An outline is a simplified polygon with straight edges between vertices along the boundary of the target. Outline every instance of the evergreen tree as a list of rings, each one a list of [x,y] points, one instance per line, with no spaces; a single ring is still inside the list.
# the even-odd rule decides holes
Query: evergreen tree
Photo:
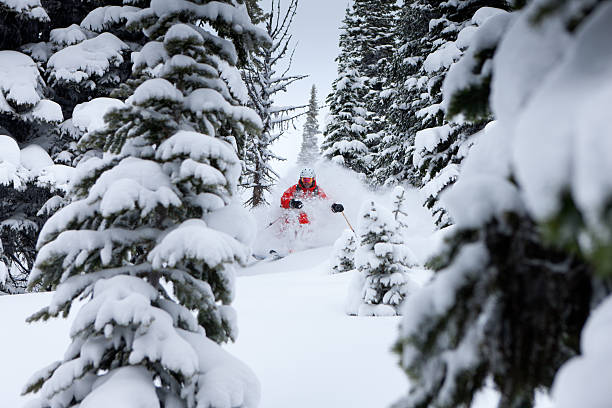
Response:
[[[255,206],[267,204],[265,193],[269,191],[278,176],[270,166],[270,161],[274,159],[284,160],[276,155],[270,150],[271,144],[280,137],[285,126],[301,114],[293,113],[304,106],[288,106],[282,107],[274,106],[274,95],[281,91],[286,92],[289,85],[306,77],[302,75],[287,75],[290,65],[281,75],[277,74],[278,64],[287,54],[292,36],[289,31],[298,6],[298,0],[292,0],[284,14],[281,10],[280,0],[272,1],[272,8],[266,19],[266,30],[272,42],[249,62],[243,72],[249,95],[251,105],[260,117],[263,123],[263,130],[259,133],[248,133],[244,141],[243,153],[244,161],[244,172],[241,183],[244,188],[252,189],[252,193],[246,205]]]
[[[394,0],[356,0],[352,7],[347,9],[340,41],[341,52],[337,59],[338,65],[338,77],[332,87],[332,92],[327,99],[331,113],[331,120],[325,132],[325,140],[323,146],[327,157],[356,171],[370,175],[373,171],[373,158],[380,142],[386,116],[382,101],[387,93],[382,90],[387,82],[386,74],[395,43],[393,28],[396,23],[397,7]]]
[[[422,123],[415,113],[423,106],[424,102],[421,98],[426,94],[427,77],[422,75],[420,70],[432,44],[424,40],[429,34],[429,21],[441,16],[438,6],[434,7],[424,0],[406,0],[399,13],[398,23],[395,30],[398,45],[391,59],[388,75],[388,83],[389,95],[383,104],[387,112],[387,123],[379,141],[375,163],[374,178],[379,185],[394,185],[405,181],[417,187],[420,181],[413,169],[412,162],[416,129],[421,129]]]
[[[439,227],[444,227],[451,223],[446,211],[439,203],[439,194],[456,180],[460,164],[470,146],[469,137],[483,128],[489,118],[467,122],[458,117],[456,122],[444,117],[447,102],[442,98],[442,83],[451,65],[458,60],[467,47],[474,32],[492,16],[509,7],[506,1],[484,0],[437,3],[418,1],[406,2],[400,19],[399,36],[403,45],[396,54],[391,76],[397,90],[393,92],[393,103],[389,108],[390,126],[385,130],[377,161],[376,179],[379,184],[394,184],[405,180],[421,188],[422,195],[425,199],[425,206],[431,210]]]
[[[359,244],[355,252],[355,265],[364,279],[364,285],[361,292],[362,304],[358,311],[358,315],[392,315],[399,314],[399,307],[405,297],[415,289],[414,283],[408,275],[410,268],[416,265],[414,256],[404,243],[399,230],[399,226],[389,211],[381,207],[374,202],[368,202],[363,207],[361,213],[362,220],[358,231],[359,239]]]
[[[53,196],[54,187],[43,182],[43,169],[54,164],[46,151],[50,151],[55,139],[57,124],[63,120],[60,106],[49,99],[50,92],[34,61],[28,56],[16,50],[23,46],[22,42],[36,39],[50,19],[38,1],[25,2],[0,2],[0,44],[9,49],[0,49],[0,269],[4,278],[0,284],[0,293],[18,293],[24,291],[28,274],[34,262],[38,232],[47,217],[38,214],[44,203]]]
[[[599,143],[608,143],[609,124],[597,120],[603,113],[591,103],[609,97],[609,68],[604,68],[612,56],[603,39],[610,35],[611,6],[606,2],[588,6],[581,1],[555,2],[530,2],[519,15],[494,17],[477,31],[471,45],[445,87],[450,93],[450,111],[474,118],[494,116],[498,123],[485,129],[468,155],[456,184],[450,187],[444,198],[456,226],[440,255],[431,264],[437,271],[432,283],[407,302],[398,348],[404,368],[411,379],[412,388],[398,407],[444,407],[471,406],[474,396],[491,380],[501,395],[498,408],[534,407],[536,390],[549,389],[554,382],[560,406],[573,406],[564,390],[582,388],[598,402],[609,390],[589,384],[571,384],[566,380],[589,377],[589,370],[568,363],[561,380],[557,379],[560,367],[579,352],[586,339],[580,334],[592,308],[610,294],[609,214],[611,190],[606,182],[596,176],[608,160]],[[513,63],[519,54],[526,57],[519,66]],[[584,64],[597,69],[575,70]],[[596,197],[585,192],[599,191]],[[576,123],[593,124],[583,128]]]
[[[365,80],[359,70],[359,41],[351,34],[360,24],[350,6],[346,11],[346,15],[343,21],[342,32],[340,36],[340,53],[336,60],[338,64],[338,76],[332,85],[332,91],[326,99],[330,112],[330,118],[325,130],[322,150],[325,157],[336,163],[351,169],[359,173],[367,173],[367,159],[369,149],[365,143],[367,132],[367,119],[369,115],[364,101],[367,91]]]
[[[350,230],[345,230],[339,239],[337,239],[334,244],[334,252],[332,256],[332,260],[331,269],[332,273],[340,273],[349,271],[355,269],[354,259],[354,255],[356,248],[356,240],[355,233]]]
[[[114,89],[127,80],[131,72],[130,52],[139,50],[144,42],[144,34],[130,32],[125,29],[125,21],[140,9],[133,6],[121,6],[122,0],[79,2],[70,13],[57,19],[69,25],[63,26],[54,24],[46,40],[42,42],[27,44],[23,47],[24,51],[33,57],[43,68],[49,84],[53,89],[53,99],[61,105],[65,118],[70,118],[76,105],[98,97],[108,97]],[[56,2],[50,2],[50,6],[58,13]],[[66,16],[73,16],[73,20],[68,21]],[[61,7],[68,7],[65,3]]]
[[[31,317],[30,321],[66,315],[77,298],[85,299],[71,330],[72,343],[63,359],[36,374],[26,386],[26,392],[40,391],[40,406],[192,406],[223,407],[229,400],[234,407],[257,406],[258,394],[252,374],[216,344],[235,338],[236,329],[232,307],[234,264],[247,261],[248,249],[233,236],[212,225],[223,225],[219,218],[236,216],[229,205],[236,201],[236,190],[241,167],[236,151],[236,141],[243,132],[261,127],[261,121],[247,105],[246,91],[236,67],[241,56],[269,39],[265,32],[253,26],[245,8],[232,1],[196,1],[168,2],[152,0],[149,7],[135,13],[128,21],[128,28],[145,33],[149,40],[134,58],[134,75],[146,78],[135,90],[123,107],[106,114],[106,127],[81,139],[83,148],[102,148],[106,155],[79,163],[71,192],[72,202],[54,215],[44,226],[40,239],[40,251],[29,283],[57,289],[50,305]],[[129,396],[120,390],[130,389]]]
[[[306,114],[306,120],[303,131],[301,149],[298,156],[297,163],[301,165],[311,165],[315,163],[320,156],[320,153],[318,145],[317,136],[320,132],[317,118],[319,109],[317,99],[316,88],[314,84],[311,89],[311,96],[309,101],[308,110]]]
[[[431,22],[428,40],[433,46],[423,63],[422,72],[429,78],[427,86],[427,97],[423,107],[415,113],[421,121],[422,127],[416,129],[413,164],[422,184],[421,192],[425,200],[425,206],[432,211],[436,224],[441,227],[450,225],[452,221],[439,201],[439,194],[456,180],[460,165],[471,144],[470,136],[481,130],[491,118],[487,116],[467,122],[462,116],[453,121],[444,115],[447,103],[443,98],[442,83],[453,63],[459,59],[470,43],[470,39],[478,29],[493,16],[501,14],[509,7],[506,0],[487,0],[471,1],[448,3],[441,7],[443,14],[441,18]]]
[[[385,135],[384,131],[387,119],[389,100],[394,85],[390,83],[388,76],[392,55],[397,47],[395,29],[397,25],[399,8],[396,0],[355,0],[353,7],[358,23],[357,28],[350,33],[358,39],[359,49],[360,71],[366,80],[367,91],[363,101],[369,113],[367,120],[367,133],[365,142],[369,149],[369,156],[365,159],[368,167],[368,176],[374,175],[375,167],[375,159],[380,144]],[[369,176],[368,180],[374,181]]]

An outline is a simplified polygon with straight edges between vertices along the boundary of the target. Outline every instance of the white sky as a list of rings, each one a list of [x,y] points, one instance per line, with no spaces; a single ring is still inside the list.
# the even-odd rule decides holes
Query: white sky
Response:
[[[307,104],[310,96],[310,89],[313,84],[317,87],[319,104],[323,106],[326,97],[331,90],[331,86],[337,74],[337,67],[334,60],[337,56],[339,51],[338,43],[340,31],[339,29],[349,0],[299,0],[298,9],[291,30],[293,37],[293,45],[297,44],[290,74],[306,74],[310,77],[294,83],[288,88],[288,92],[276,94],[275,104],[281,106]],[[281,139],[277,141],[273,147],[274,152],[286,158],[286,162],[275,162],[274,167],[282,176],[290,167],[294,166],[301,143],[302,128],[304,119],[295,122],[296,129],[290,128]],[[319,116],[320,129],[323,130],[327,109],[322,109]],[[269,10],[271,0],[264,0],[260,3],[264,9]],[[290,0],[281,0],[281,5],[286,6]]]

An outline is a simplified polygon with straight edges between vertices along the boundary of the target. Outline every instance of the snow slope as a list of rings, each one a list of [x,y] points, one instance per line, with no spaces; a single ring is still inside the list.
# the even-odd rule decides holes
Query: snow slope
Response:
[[[397,366],[395,356],[388,351],[397,336],[398,318],[365,318],[349,317],[344,314],[344,300],[352,273],[329,275],[328,258],[332,247],[323,247],[293,254],[280,261],[259,263],[241,271],[237,280],[237,297],[234,305],[238,313],[240,333],[237,343],[226,348],[250,366],[262,382],[262,400],[260,406],[268,408],[285,407],[290,404],[294,407],[384,407],[396,400],[407,387],[406,377]],[[28,400],[18,394],[28,377],[37,370],[60,357],[68,344],[68,321],[58,320],[30,325],[23,323],[26,317],[50,301],[50,293],[0,297],[0,325],[3,329],[0,346],[4,353],[0,374],[0,407],[18,407]]]
[[[280,408],[290,405],[296,408],[325,407],[384,407],[396,400],[407,387],[406,377],[396,364],[397,358],[389,351],[397,336],[398,318],[366,318],[350,317],[344,314],[344,302],[353,272],[330,275],[328,259],[332,247],[324,247],[297,253],[278,261],[258,264],[243,271],[237,281],[237,296],[235,304],[238,313],[240,331],[237,343],[228,348],[249,365],[259,377],[262,384],[262,408]]]

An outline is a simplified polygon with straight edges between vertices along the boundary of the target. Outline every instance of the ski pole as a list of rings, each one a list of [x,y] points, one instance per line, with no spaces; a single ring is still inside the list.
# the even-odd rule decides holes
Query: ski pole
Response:
[[[348,219],[344,213],[344,211],[341,212],[343,216],[349,227],[355,235],[356,237],[357,235],[355,231],[351,225]]]
[[[264,229],[264,230],[268,228],[274,224],[282,218],[284,216],[279,216],[278,218],[268,224]]]

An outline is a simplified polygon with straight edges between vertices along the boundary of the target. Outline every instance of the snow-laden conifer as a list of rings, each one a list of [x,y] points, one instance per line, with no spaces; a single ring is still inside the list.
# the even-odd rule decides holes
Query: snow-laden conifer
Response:
[[[273,185],[278,176],[272,168],[270,162],[274,159],[284,159],[275,155],[271,150],[271,146],[281,135],[287,125],[302,114],[294,111],[305,106],[274,106],[274,96],[279,92],[286,92],[289,85],[306,77],[302,75],[288,75],[289,65],[282,73],[278,73],[279,66],[289,49],[292,36],[289,31],[297,10],[298,0],[291,0],[286,10],[282,12],[280,0],[273,0],[271,9],[266,18],[266,30],[273,42],[253,56],[244,69],[243,73],[250,98],[250,104],[260,117],[263,123],[263,129],[259,133],[247,132],[242,149],[244,164],[244,172],[241,184],[245,189],[252,189],[251,196],[246,203],[253,207],[267,203],[265,194]]]
[[[354,256],[354,262],[363,282],[360,295],[361,304],[356,313],[363,316],[379,316],[400,314],[400,306],[407,295],[415,291],[416,285],[409,275],[410,268],[415,266],[417,262],[413,254],[403,241],[399,224],[395,221],[391,212],[372,201],[367,201],[361,209],[361,220],[358,230],[358,243]]]
[[[391,0],[357,0],[347,9],[340,38],[340,54],[337,59],[338,65],[338,76],[326,101],[330,108],[331,116],[325,131],[325,139],[323,146],[325,156],[356,171],[371,175],[374,170],[373,161],[382,137],[386,115],[386,96],[389,96],[387,74],[395,43],[394,27],[396,23],[397,11],[396,2]]]
[[[33,376],[23,391],[39,393],[41,407],[144,405],[186,407],[255,407],[259,398],[258,384],[249,369],[222,350],[218,344],[237,337],[235,314],[230,305],[233,298],[234,265],[247,261],[248,249],[235,236],[222,230],[236,215],[232,206],[241,169],[235,142],[245,131],[262,127],[258,115],[246,106],[248,95],[235,64],[257,45],[270,40],[265,32],[253,26],[245,7],[232,2],[151,1],[149,6],[128,18],[128,28],[146,33],[149,40],[140,53],[134,55],[134,75],[146,77],[127,100],[125,107],[107,113],[105,128],[86,134],[80,143],[85,148],[104,149],[104,157],[81,161],[71,185],[71,203],[52,216],[40,234],[38,256],[29,285],[41,284],[56,290],[50,305],[29,318],[34,321],[68,314],[77,297],[86,301],[75,317],[70,333],[72,342],[62,359]]]
[[[354,232],[349,229],[343,231],[342,235],[334,242],[334,250],[331,259],[331,273],[340,273],[349,271],[355,269],[354,257],[357,243],[357,239]]]
[[[2,1],[0,5],[0,43],[9,49],[0,49],[0,262],[5,278],[0,285],[0,292],[7,293],[22,292],[25,288],[28,274],[32,267],[36,253],[36,241],[39,230],[47,217],[43,214],[38,214],[45,201],[52,197],[56,186],[54,178],[61,169],[54,167],[50,155],[57,141],[57,126],[63,119],[61,107],[48,97],[51,93],[34,60],[27,55],[18,51],[22,41],[36,39],[49,19],[47,14],[38,1]]]
[[[390,66],[387,72],[389,82],[386,86],[388,97],[385,103],[387,123],[379,140],[375,162],[374,178],[378,185],[395,185],[405,181],[417,187],[420,181],[412,165],[412,157],[416,127],[422,126],[415,113],[424,103],[421,97],[428,80],[420,71],[423,62],[430,48],[431,44],[423,39],[429,34],[429,20],[440,16],[440,10],[424,0],[411,0],[403,2],[395,29],[397,46],[391,58]]]
[[[413,165],[420,178],[421,192],[426,207],[430,209],[438,226],[443,227],[452,223],[445,208],[439,202],[439,194],[456,180],[462,162],[473,141],[471,136],[481,130],[491,118],[486,116],[468,121],[462,116],[453,118],[446,114],[448,103],[443,97],[442,85],[447,73],[452,66],[463,54],[481,28],[488,34],[492,27],[503,27],[508,20],[508,13],[503,10],[509,6],[505,0],[482,0],[448,3],[440,7],[443,14],[439,19],[431,20],[428,41],[431,46],[429,53],[425,58],[421,69],[422,75],[429,77],[427,87],[422,107],[415,112],[421,123],[415,130]],[[483,56],[492,50],[488,47],[479,51]]]
[[[326,100],[330,110],[330,117],[324,132],[324,140],[321,148],[324,156],[334,162],[360,173],[367,173],[367,159],[369,150],[365,142],[367,134],[367,119],[370,114],[367,109],[365,98],[367,91],[365,80],[360,70],[359,50],[360,42],[351,34],[360,24],[350,6],[346,11],[340,36],[340,53],[336,60],[338,64],[338,76],[332,85],[332,92],[327,96]]]
[[[317,136],[320,132],[317,116],[318,116],[319,108],[317,100],[317,92],[314,84],[311,89],[311,94],[306,115],[306,121],[304,125],[302,136],[302,145],[298,156],[297,163],[304,166],[308,165],[312,166],[320,157],[320,149],[319,151]]]
[[[378,153],[380,144],[386,133],[385,129],[387,121],[388,111],[394,91],[395,85],[390,81],[389,74],[392,64],[392,56],[397,47],[397,34],[396,30],[399,9],[395,0],[356,0],[353,4],[354,15],[357,21],[356,27],[351,30],[351,34],[356,40],[358,49],[359,69],[366,82],[366,92],[363,96],[363,102],[369,113],[366,119],[366,133],[365,142],[369,150],[369,156],[363,159],[367,164],[367,175],[371,176],[375,170],[375,158]],[[374,182],[374,178],[368,177],[369,182]]]
[[[98,97],[108,97],[114,89],[127,80],[131,71],[130,53],[139,49],[143,45],[144,37],[142,33],[129,33],[125,27],[126,20],[141,9],[132,5],[122,6],[120,1],[110,2],[82,2],[66,14],[74,17],[69,21],[65,15],[53,22],[48,38],[43,41],[24,45],[23,50],[34,58],[44,70],[49,83],[54,91],[54,100],[61,104],[65,118],[70,118],[76,105]],[[70,8],[71,4],[64,4],[62,8]],[[61,21],[68,26],[56,25]],[[49,5],[54,7],[54,1]]]
[[[534,406],[536,390],[547,389],[554,383],[555,404],[562,407],[584,404],[595,406],[609,395],[608,387],[598,382],[577,380],[603,375],[599,365],[582,364],[592,356],[594,334],[601,326],[600,314],[592,313],[593,325],[583,326],[592,309],[609,293],[610,260],[609,217],[610,191],[608,182],[597,174],[606,174],[610,127],[603,118],[601,101],[610,99],[610,51],[602,39],[610,35],[611,6],[603,2],[589,8],[581,1],[546,3],[532,1],[521,12],[510,15],[508,24],[482,25],[471,44],[476,48],[467,52],[445,84],[455,109],[467,116],[493,114],[497,122],[485,128],[467,156],[457,182],[441,197],[456,225],[435,263],[437,272],[432,283],[406,302],[398,350],[413,386],[398,407],[454,407],[471,403],[476,394],[491,382],[500,393],[499,407]],[[605,356],[611,348],[603,347],[596,354]],[[586,355],[562,365],[581,351]],[[479,52],[493,47],[496,53]],[[525,57],[516,65],[518,55]],[[605,311],[608,301],[599,307]]]

